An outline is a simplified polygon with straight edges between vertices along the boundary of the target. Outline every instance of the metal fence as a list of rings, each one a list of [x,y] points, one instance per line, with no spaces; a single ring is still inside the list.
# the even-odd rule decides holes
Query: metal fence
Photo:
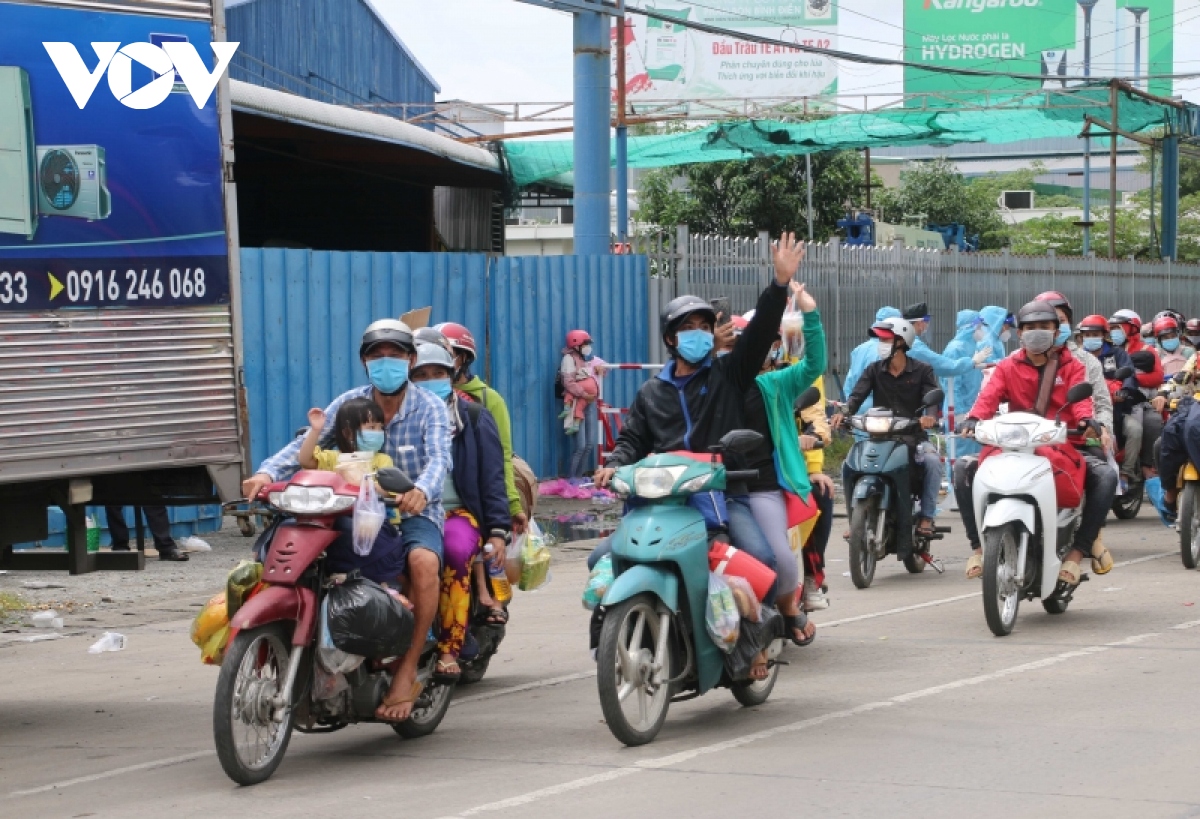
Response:
[[[1200,315],[1200,265],[1090,257],[1036,256],[913,249],[897,245],[879,248],[846,247],[836,239],[824,244],[810,243],[798,277],[818,301],[829,337],[829,373],[834,375],[834,392],[842,390],[839,375],[845,375],[852,349],[866,339],[866,331],[881,305],[900,307],[926,301],[933,319],[926,341],[939,351],[953,338],[957,311],[992,305],[1006,306],[1012,312],[1044,290],[1060,290],[1072,300],[1077,318],[1093,313],[1109,315],[1121,308],[1133,309],[1146,319],[1168,306],[1190,316]],[[648,256],[651,355],[656,362],[665,360],[658,323],[659,307],[674,296],[689,292],[707,298],[728,297],[734,312],[752,309],[758,293],[772,277],[769,246],[765,233],[754,239],[690,236],[683,226],[673,235],[653,235],[635,240],[634,251]]]

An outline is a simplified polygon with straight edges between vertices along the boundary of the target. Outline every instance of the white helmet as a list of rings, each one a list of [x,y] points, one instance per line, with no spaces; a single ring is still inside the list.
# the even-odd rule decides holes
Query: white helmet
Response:
[[[371,347],[380,343],[392,343],[406,350],[411,350],[413,345],[413,333],[409,326],[403,322],[395,319],[380,319],[370,324],[363,333],[360,345],[360,357],[365,356]]]
[[[426,342],[416,344],[416,358],[412,365],[412,370],[414,371],[424,366],[434,365],[443,367],[450,372],[454,372],[456,367],[454,359],[450,352],[439,344]]]
[[[869,330],[869,335],[874,338],[886,341],[890,341],[898,338],[905,343],[906,348],[911,349],[916,339],[916,333],[910,322],[902,318],[896,317],[882,320],[873,324]]]

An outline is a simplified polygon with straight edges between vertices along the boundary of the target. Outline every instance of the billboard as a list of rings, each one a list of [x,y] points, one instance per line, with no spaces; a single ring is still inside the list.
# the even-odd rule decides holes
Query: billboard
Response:
[[[910,61],[959,68],[970,68],[1039,75],[1042,80],[1025,80],[933,74],[913,68],[904,68],[905,93],[985,89],[1025,91],[1041,87],[1056,88],[1077,84],[1056,78],[1085,76],[1085,63],[1093,76],[1143,76],[1173,73],[1173,0],[904,0],[905,58]],[[1142,84],[1149,92],[1169,96],[1173,91],[1171,80],[1161,79]]]
[[[221,149],[216,99],[211,90],[217,75],[209,23],[124,14],[0,3],[0,145],[0,310],[164,306],[229,302],[229,277],[225,227]]]
[[[673,1],[646,3],[646,8],[681,22],[677,23],[633,14],[626,19],[626,85],[628,102],[635,104],[640,100],[727,99],[811,96],[836,92],[836,64],[831,60],[781,45],[765,45],[689,29],[681,23],[692,21],[782,41],[824,48],[837,48],[837,0],[722,0],[719,8]],[[616,29],[613,34],[615,56]]]

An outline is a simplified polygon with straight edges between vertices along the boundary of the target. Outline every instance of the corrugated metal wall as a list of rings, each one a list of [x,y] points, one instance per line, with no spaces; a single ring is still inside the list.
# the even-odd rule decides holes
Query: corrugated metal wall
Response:
[[[229,77],[326,102],[349,105],[390,102],[432,104],[436,89],[428,76],[395,40],[390,32],[361,0],[254,0],[226,9],[228,40],[241,43],[229,70]]]
[[[434,320],[463,322],[480,340],[486,335],[484,295],[487,281],[487,256],[473,254],[361,253],[243,248],[241,252],[244,366],[250,416],[252,465],[286,444],[298,428],[306,425],[305,413],[313,406],[324,407],[333,397],[366,381],[357,353],[362,332],[369,323],[379,318],[396,317],[411,309],[432,305]]]
[[[306,411],[365,381],[357,353],[361,331],[374,319],[398,316],[409,309],[432,305],[432,320],[464,322],[489,353],[475,369],[507,399],[513,421],[514,447],[540,475],[554,475],[565,469],[573,441],[564,434],[552,385],[567,330],[586,328],[595,339],[597,355],[611,362],[644,362],[647,349],[647,265],[645,257],[535,257],[490,259],[483,254],[416,254],[350,253],[271,249],[242,249],[242,268],[245,377],[249,406],[253,465],[286,444],[305,422]],[[613,372],[604,391],[611,404],[627,407],[645,377],[641,372]]]

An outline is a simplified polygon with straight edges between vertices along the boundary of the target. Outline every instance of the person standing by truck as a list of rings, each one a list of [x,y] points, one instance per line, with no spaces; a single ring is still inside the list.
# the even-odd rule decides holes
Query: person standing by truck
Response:
[[[185,562],[189,560],[189,556],[181,550],[171,536],[168,512],[164,505],[135,507],[135,516],[138,508],[142,510],[152,535],[159,559],[165,561]],[[105,506],[105,513],[112,542],[111,551],[129,551],[130,532],[125,520],[123,506]]]

